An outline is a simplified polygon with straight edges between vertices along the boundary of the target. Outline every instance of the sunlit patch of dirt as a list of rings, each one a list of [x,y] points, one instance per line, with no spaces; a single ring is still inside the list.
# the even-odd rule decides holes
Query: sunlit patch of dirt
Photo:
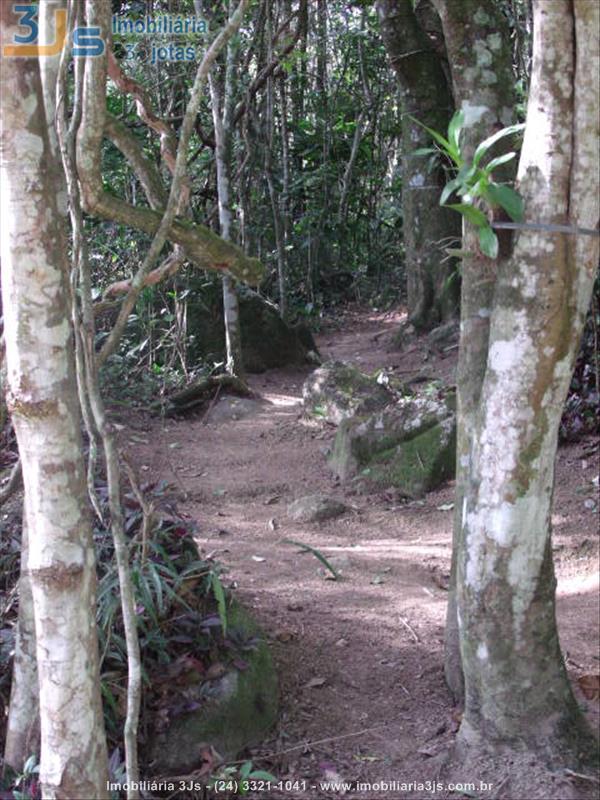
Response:
[[[199,545],[228,566],[227,580],[268,631],[281,677],[281,717],[278,729],[252,756],[283,778],[306,781],[308,797],[335,797],[320,782],[337,779],[366,783],[435,781],[460,722],[443,681],[443,637],[451,547],[453,486],[449,484],[408,505],[389,492],[367,497],[340,486],[327,466],[326,455],[335,434],[334,427],[304,420],[300,392],[309,367],[273,371],[250,379],[252,387],[263,401],[252,415],[220,422],[201,415],[166,420],[137,416],[129,420],[146,435],[128,440],[134,459],[148,477],[169,479],[179,495],[180,507],[199,521]],[[557,458],[554,515],[554,547],[559,585],[557,601],[561,641],[573,681],[598,672],[598,590],[593,578],[598,568],[598,535],[593,478],[598,474],[598,447],[588,439],[561,449]],[[392,343],[402,315],[350,310],[335,329],[324,330],[317,340],[323,357],[348,360],[367,372],[383,367],[403,378],[424,371],[451,384],[455,382],[456,348],[433,352],[419,339],[399,351]],[[298,497],[317,492],[328,493],[351,506],[345,516],[320,524],[296,524],[287,519],[286,506]],[[435,796],[428,790],[353,791],[352,797],[411,798]],[[327,580],[327,569],[312,555],[283,540],[297,540],[318,549],[342,575],[342,581]],[[567,778],[564,797],[584,796],[591,787]],[[497,786],[481,797],[503,797],[506,772],[497,772]],[[579,694],[594,724],[599,702]],[[439,790],[435,797],[481,796]],[[301,797],[299,790],[270,796]],[[529,780],[524,773],[517,782],[522,788]]]

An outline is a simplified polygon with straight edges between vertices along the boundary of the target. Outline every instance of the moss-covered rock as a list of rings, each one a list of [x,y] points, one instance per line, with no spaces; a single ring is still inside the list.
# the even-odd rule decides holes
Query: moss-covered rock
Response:
[[[251,639],[255,640],[254,648],[243,653],[244,670],[228,665],[216,679],[204,681],[187,689],[185,708],[194,709],[172,715],[166,728],[156,734],[151,749],[152,773],[157,774],[178,774],[190,772],[201,764],[203,748],[212,747],[226,760],[233,760],[246,747],[258,744],[276,721],[278,710],[278,681],[269,649],[260,628],[247,612],[235,603],[228,612],[228,627],[235,637],[246,642]]]
[[[337,424],[358,414],[363,414],[383,408],[394,400],[393,394],[375,378],[361,372],[351,365],[340,361],[331,361],[324,364],[309,375],[303,387],[303,399],[306,412],[313,417]]]
[[[418,497],[435,488],[447,479],[455,476],[456,428],[453,418],[436,425],[417,436],[390,449],[376,454],[361,474],[368,484],[380,488],[395,487],[403,494],[410,497]]]
[[[276,307],[252,291],[246,289],[239,292],[239,309],[243,359],[246,372],[255,373],[290,364],[302,364],[312,360],[309,354],[312,350],[304,343],[309,341],[307,332],[288,325],[280,316]],[[225,337],[222,298],[220,292],[213,292],[210,296],[198,294],[188,302],[188,331],[193,338],[190,351],[191,358],[223,361],[225,357]]]
[[[356,478],[378,488],[395,487],[408,496],[420,496],[454,475],[455,467],[456,428],[454,410],[454,395],[442,400],[423,397],[405,398],[377,413],[345,420],[340,424],[330,458],[330,466],[343,481]]]

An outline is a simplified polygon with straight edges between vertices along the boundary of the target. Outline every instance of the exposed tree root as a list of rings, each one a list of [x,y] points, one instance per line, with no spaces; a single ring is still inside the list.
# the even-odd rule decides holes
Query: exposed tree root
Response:
[[[181,413],[202,405],[208,401],[215,391],[220,392],[225,388],[238,395],[245,397],[252,397],[253,393],[247,384],[237,376],[223,374],[221,375],[204,377],[170,397],[170,405],[166,413],[170,415]]]

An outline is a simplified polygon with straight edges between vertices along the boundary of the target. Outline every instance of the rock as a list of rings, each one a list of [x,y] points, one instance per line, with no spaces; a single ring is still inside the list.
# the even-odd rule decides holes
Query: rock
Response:
[[[329,461],[331,468],[343,481],[358,477],[367,484],[379,488],[395,487],[408,496],[417,497],[455,475],[456,426],[454,410],[454,395],[449,395],[444,401],[425,397],[403,398],[375,414],[358,416],[344,421],[339,426]]]
[[[248,289],[239,291],[239,306],[244,367],[248,373],[259,373],[269,369],[293,364],[314,363],[315,344],[309,331],[302,326],[294,328],[282,320],[276,307]],[[211,299],[203,296],[193,297],[188,301],[188,330],[193,337],[190,353],[192,358],[223,361],[225,357],[225,339],[222,298],[220,293]],[[307,359],[308,352],[314,353]]]
[[[308,351],[318,352],[318,348],[312,332],[309,326],[304,322],[298,322],[293,327],[305,349]]]
[[[331,361],[324,364],[308,376],[303,387],[303,398],[306,412],[312,416],[336,424],[357,414],[363,414],[383,408],[394,400],[394,396],[374,378],[364,374],[351,365],[340,361]]]
[[[430,347],[440,347],[458,341],[459,333],[459,324],[457,320],[451,320],[435,328],[427,336],[427,342]]]
[[[206,419],[210,423],[218,423],[236,421],[249,416],[255,416],[265,408],[265,404],[257,400],[249,398],[245,398],[223,397],[210,411]]]
[[[296,522],[315,522],[322,521],[342,515],[348,509],[345,505],[333,498],[320,494],[316,494],[300,498],[288,506],[287,512],[289,517]]]
[[[153,774],[185,774],[200,766],[202,750],[212,746],[226,762],[234,760],[244,748],[257,745],[276,721],[278,708],[278,683],[270,652],[259,628],[246,611],[234,604],[228,611],[229,628],[245,641],[257,637],[256,649],[244,651],[243,657],[246,667],[243,671],[227,665],[216,677],[186,689],[186,706],[200,706],[192,711],[172,715],[166,729],[155,732],[150,752]]]

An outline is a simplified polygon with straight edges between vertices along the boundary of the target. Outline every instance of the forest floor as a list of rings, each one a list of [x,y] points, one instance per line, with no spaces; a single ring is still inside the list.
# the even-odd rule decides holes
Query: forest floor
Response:
[[[478,783],[491,775],[473,771],[463,779],[476,784],[462,791],[435,784],[460,721],[443,680],[443,639],[451,545],[453,486],[451,482],[419,501],[403,502],[386,492],[376,495],[357,495],[340,486],[327,467],[326,454],[336,433],[333,427],[304,418],[301,386],[311,367],[281,369],[250,378],[257,402],[248,404],[223,395],[209,410],[183,418],[162,420],[139,413],[128,414],[123,439],[146,479],[166,479],[176,487],[180,508],[199,522],[199,546],[227,566],[225,584],[235,586],[240,599],[251,609],[270,637],[281,683],[281,711],[278,726],[264,745],[250,753],[256,764],[283,779],[305,782],[313,790],[264,793],[255,797],[340,797],[325,785],[329,780],[371,785],[363,791],[354,783],[348,797],[390,798],[567,798],[594,795],[597,785],[562,775],[542,779],[533,763],[505,758],[490,777],[495,786],[481,791]],[[559,629],[570,677],[594,727],[598,726],[598,699],[585,699],[578,684],[599,673],[598,628],[599,624],[597,490],[599,443],[589,438],[559,449],[553,519]],[[401,377],[426,369],[434,377],[453,384],[457,350],[433,353],[420,341],[401,351],[391,345],[401,315],[349,309],[316,338],[323,359],[346,359],[367,372],[384,366]],[[298,524],[286,518],[286,507],[297,497],[319,492],[335,496],[352,507],[346,516],[319,524]],[[316,547],[343,575],[342,581],[327,580],[318,559],[283,541],[286,537]],[[410,789],[400,784],[420,783]]]

